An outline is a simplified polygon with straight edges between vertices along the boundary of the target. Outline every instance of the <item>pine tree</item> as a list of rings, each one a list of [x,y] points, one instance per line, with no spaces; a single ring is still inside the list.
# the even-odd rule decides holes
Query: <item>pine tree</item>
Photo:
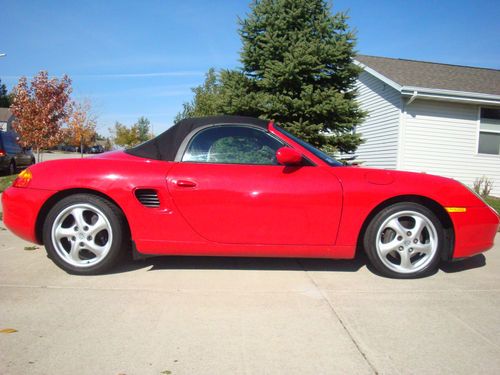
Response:
[[[12,104],[13,98],[13,93],[9,94],[8,94],[7,90],[6,85],[2,83],[0,78],[0,108],[4,107],[7,108]]]
[[[175,123],[185,118],[192,117],[198,117],[222,114],[217,107],[220,87],[219,84],[219,80],[214,68],[210,68],[205,76],[205,80],[203,84],[192,89],[194,96],[193,101],[183,104],[183,110],[175,116]]]
[[[298,136],[320,148],[345,152],[353,151],[361,142],[359,136],[353,133],[354,127],[361,122],[363,115],[355,101],[354,84],[360,70],[352,61],[355,54],[355,35],[349,28],[346,13],[332,14],[329,5],[323,0],[255,0],[251,6],[251,12],[246,19],[240,20],[240,34],[242,41],[241,61],[244,67],[239,71],[222,71],[220,79],[218,113],[247,115],[273,119]]]
[[[150,121],[145,117],[141,116],[134,125],[137,129],[138,138],[139,142],[144,142],[150,139],[151,139],[150,125]]]

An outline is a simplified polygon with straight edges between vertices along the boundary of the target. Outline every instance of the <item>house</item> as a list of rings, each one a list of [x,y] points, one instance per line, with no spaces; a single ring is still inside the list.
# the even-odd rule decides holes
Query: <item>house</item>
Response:
[[[12,130],[12,123],[14,119],[14,117],[9,108],[0,108],[0,131],[8,131]]]
[[[472,186],[476,178],[485,176],[493,181],[492,195],[500,196],[500,70],[362,55],[358,55],[354,62],[363,69],[357,81],[358,98],[361,108],[367,112],[367,118],[355,129],[365,141],[356,152],[357,160],[368,166],[430,173],[450,177]]]

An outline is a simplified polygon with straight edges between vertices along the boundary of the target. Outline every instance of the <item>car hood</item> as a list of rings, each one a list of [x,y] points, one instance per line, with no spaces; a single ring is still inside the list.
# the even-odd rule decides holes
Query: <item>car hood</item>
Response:
[[[451,178],[424,173],[390,170],[355,166],[357,167],[335,167],[331,168],[332,173],[337,176],[345,188],[345,191],[358,190],[358,185],[372,194],[380,194],[386,196],[400,196],[404,195],[413,196],[424,196],[432,199],[444,206],[453,206],[458,205],[471,207],[485,205],[484,201],[469,188],[460,182]]]

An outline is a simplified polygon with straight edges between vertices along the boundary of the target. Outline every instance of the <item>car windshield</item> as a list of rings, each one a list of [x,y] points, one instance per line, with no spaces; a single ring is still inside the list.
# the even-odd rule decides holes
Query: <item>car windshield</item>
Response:
[[[323,152],[306,142],[288,132],[281,127],[275,124],[275,128],[286,136],[290,138],[296,142],[322,160],[331,166],[342,166],[344,165],[327,154]]]

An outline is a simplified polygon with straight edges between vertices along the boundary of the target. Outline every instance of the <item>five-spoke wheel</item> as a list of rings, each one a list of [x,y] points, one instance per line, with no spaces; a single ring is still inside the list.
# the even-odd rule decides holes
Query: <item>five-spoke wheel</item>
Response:
[[[368,226],[364,240],[365,250],[372,263],[378,271],[387,276],[399,278],[409,278],[423,276],[435,270],[440,258],[440,250],[443,244],[443,227],[432,211],[416,203],[399,203],[388,207],[379,212],[372,220]]]
[[[91,274],[101,272],[113,265],[121,251],[121,247],[125,242],[123,234],[124,227],[121,213],[118,208],[108,201],[96,196],[84,194],[77,194],[65,198],[56,204],[50,211],[44,226],[44,242],[48,253],[55,263],[68,272],[80,274]]]
[[[61,211],[56,218],[52,228],[51,238],[58,255],[70,264],[80,267],[88,267],[98,263],[105,258],[111,247],[113,236],[111,225],[104,213],[95,206],[85,203],[79,203],[70,206]]]

